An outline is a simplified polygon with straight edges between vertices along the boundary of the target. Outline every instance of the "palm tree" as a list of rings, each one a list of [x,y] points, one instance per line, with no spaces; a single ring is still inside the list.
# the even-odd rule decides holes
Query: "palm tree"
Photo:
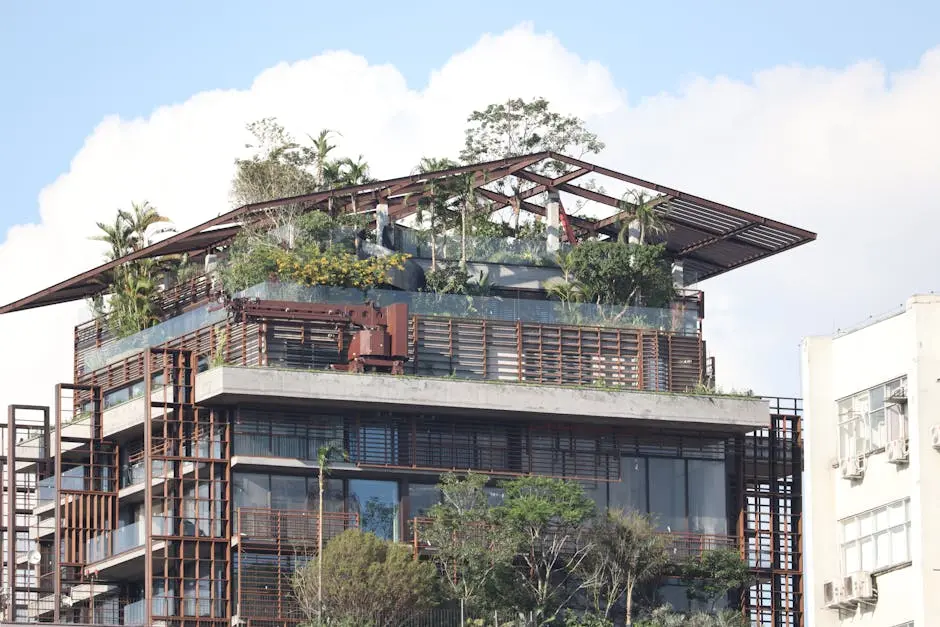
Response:
[[[123,215],[124,219],[130,228],[133,235],[132,242],[133,249],[138,250],[150,245],[152,236],[172,232],[176,229],[171,226],[162,227],[155,230],[150,230],[153,226],[164,223],[169,223],[170,219],[163,215],[146,200],[142,203],[132,203],[132,207],[130,212],[119,210],[119,216]]]
[[[370,169],[368,164],[364,159],[361,153],[355,161],[349,158],[340,159],[339,165],[342,170],[340,178],[342,182],[343,187],[360,185],[374,181],[370,174]],[[350,199],[353,216],[358,215],[358,194],[355,192],[350,192]]]
[[[364,159],[361,153],[355,161],[350,158],[345,158],[339,161],[340,165],[344,169],[341,177],[343,186],[356,186],[374,181],[370,174],[370,169],[369,165]]]
[[[335,144],[330,143],[330,136],[333,134],[339,135],[340,134],[329,129],[322,129],[316,138],[312,136],[308,135],[313,144],[313,159],[316,171],[316,181],[318,189],[323,190],[329,187],[326,175],[326,170],[329,159],[329,153],[336,148]]]
[[[429,217],[431,246],[431,271],[435,271],[437,267],[436,238],[438,229],[442,226],[447,209],[447,201],[451,195],[446,181],[436,179],[427,181],[426,186],[427,195],[419,199],[417,209],[417,219],[422,222],[426,211]],[[423,157],[415,169],[415,173],[429,173],[456,167],[456,163],[446,158],[437,158]]]
[[[90,239],[107,243],[111,249],[106,254],[106,258],[109,260],[119,259],[129,253],[133,249],[134,232],[132,227],[126,218],[127,213],[122,210],[118,210],[113,223],[109,224],[97,222],[97,226],[103,234],[91,236]]]
[[[319,447],[317,453],[319,498],[318,511],[318,531],[317,535],[318,549],[317,555],[318,563],[317,591],[318,597],[317,613],[318,619],[322,616],[323,602],[322,592],[323,540],[323,530],[324,498],[326,477],[329,473],[329,465],[331,457],[336,453],[341,452],[344,459],[348,459],[347,453],[342,449],[331,443]]]
[[[620,201],[620,211],[630,211],[628,218],[624,220],[617,239],[623,243],[625,234],[629,236],[629,222],[637,221],[639,228],[639,245],[645,245],[647,234],[659,234],[668,231],[668,225],[655,209],[658,202],[642,191],[629,190]]]
[[[459,176],[456,180],[459,186],[460,206],[461,238],[461,247],[460,268],[465,271],[467,262],[467,226],[471,215],[478,209],[479,203],[477,195],[477,187],[474,174],[470,173],[468,174]]]

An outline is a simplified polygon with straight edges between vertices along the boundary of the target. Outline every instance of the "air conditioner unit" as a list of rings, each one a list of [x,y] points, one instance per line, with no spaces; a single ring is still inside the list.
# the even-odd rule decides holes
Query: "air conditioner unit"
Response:
[[[841,579],[824,583],[824,605],[830,609],[841,609],[849,606],[850,603],[845,592],[844,583]]]
[[[940,424],[936,425],[932,425],[930,428],[930,437],[933,448],[940,450]]]
[[[840,473],[843,479],[854,480],[861,479],[864,475],[867,463],[867,459],[863,456],[850,456],[840,461]]]
[[[865,602],[874,600],[876,596],[873,580],[871,573],[866,571],[858,571],[847,575],[844,579],[843,588],[849,601],[858,602]]]
[[[888,441],[886,448],[888,460],[891,463],[899,464],[908,462],[909,458],[909,440],[905,438]]]

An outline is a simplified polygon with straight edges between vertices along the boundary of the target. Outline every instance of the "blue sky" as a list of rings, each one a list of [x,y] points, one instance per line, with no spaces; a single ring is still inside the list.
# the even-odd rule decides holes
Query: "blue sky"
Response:
[[[0,99],[0,134],[5,148],[0,154],[0,185],[4,190],[0,214],[0,235],[13,224],[38,221],[37,192],[68,169],[69,162],[98,122],[109,113],[128,118],[148,115],[156,106],[179,102],[200,91],[219,88],[245,88],[260,71],[279,62],[308,58],[326,49],[347,49],[366,56],[371,63],[391,63],[403,73],[412,89],[424,87],[429,72],[488,32],[497,33],[528,19],[539,31],[552,31],[570,51],[605,64],[632,101],[678,88],[688,77],[724,75],[745,81],[754,72],[785,63],[839,68],[863,59],[878,59],[890,71],[914,66],[922,52],[940,42],[940,2],[899,3],[887,11],[882,1],[785,2],[627,2],[479,1],[471,3],[411,2],[393,11],[388,2],[337,3],[272,1],[184,2],[32,2],[9,0],[0,4],[0,70],[5,98]],[[507,60],[509,71],[523,71],[525,60]]]

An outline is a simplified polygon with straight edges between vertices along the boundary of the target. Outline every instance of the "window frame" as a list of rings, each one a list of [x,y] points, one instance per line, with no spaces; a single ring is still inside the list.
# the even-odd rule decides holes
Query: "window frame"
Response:
[[[863,456],[883,451],[889,442],[898,439],[907,440],[909,436],[909,422],[906,404],[888,400],[893,392],[907,385],[907,375],[905,374],[836,400],[837,422],[837,438],[839,459]],[[873,423],[873,418],[880,415],[880,419]]]
[[[900,498],[874,508],[848,516],[839,520],[839,542],[842,567],[846,574],[859,570],[875,573],[912,563],[911,546],[911,510],[910,497]],[[893,553],[896,549],[894,541],[899,532],[904,542],[903,556],[894,557]],[[903,518],[901,522],[892,521],[892,511],[900,505]],[[879,557],[879,548],[888,550],[888,558],[883,564]],[[849,563],[849,549],[854,550],[855,557],[852,568]],[[883,545],[878,544],[880,540],[887,543]],[[866,565],[866,559],[870,559],[871,563]],[[853,567],[856,560],[858,568]]]

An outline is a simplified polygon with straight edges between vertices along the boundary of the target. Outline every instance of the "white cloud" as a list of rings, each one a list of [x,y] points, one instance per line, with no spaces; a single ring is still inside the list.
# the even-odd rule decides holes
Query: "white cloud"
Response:
[[[753,388],[764,393],[797,393],[797,343],[803,334],[829,331],[900,303],[910,292],[932,290],[937,254],[932,238],[940,219],[935,200],[940,192],[940,121],[933,107],[940,99],[940,49],[925,54],[917,68],[889,77],[877,63],[860,63],[846,69],[772,68],[744,83],[722,78],[697,78],[676,92],[629,104],[625,85],[618,85],[600,62],[582,60],[555,38],[523,25],[500,35],[488,35],[432,72],[425,90],[410,90],[395,67],[370,65],[367,60],[347,52],[330,52],[293,64],[281,64],[260,74],[248,90],[203,92],[183,103],[158,108],[148,119],[104,118],[74,158],[68,171],[39,194],[41,224],[13,227],[0,247],[0,301],[7,302],[95,265],[102,251],[85,238],[119,206],[147,198],[184,228],[226,210],[233,159],[244,151],[246,121],[275,115],[297,134],[328,128],[341,130],[343,152],[366,155],[378,177],[405,174],[422,155],[454,154],[460,147],[465,116],[472,110],[506,97],[544,95],[559,108],[583,116],[608,144],[602,164],[819,232],[819,242],[704,283],[707,308],[706,331],[723,385]],[[66,305],[0,317],[0,337],[5,357],[0,362],[0,403],[50,403],[52,384],[70,379],[71,326],[82,317],[78,306]]]

